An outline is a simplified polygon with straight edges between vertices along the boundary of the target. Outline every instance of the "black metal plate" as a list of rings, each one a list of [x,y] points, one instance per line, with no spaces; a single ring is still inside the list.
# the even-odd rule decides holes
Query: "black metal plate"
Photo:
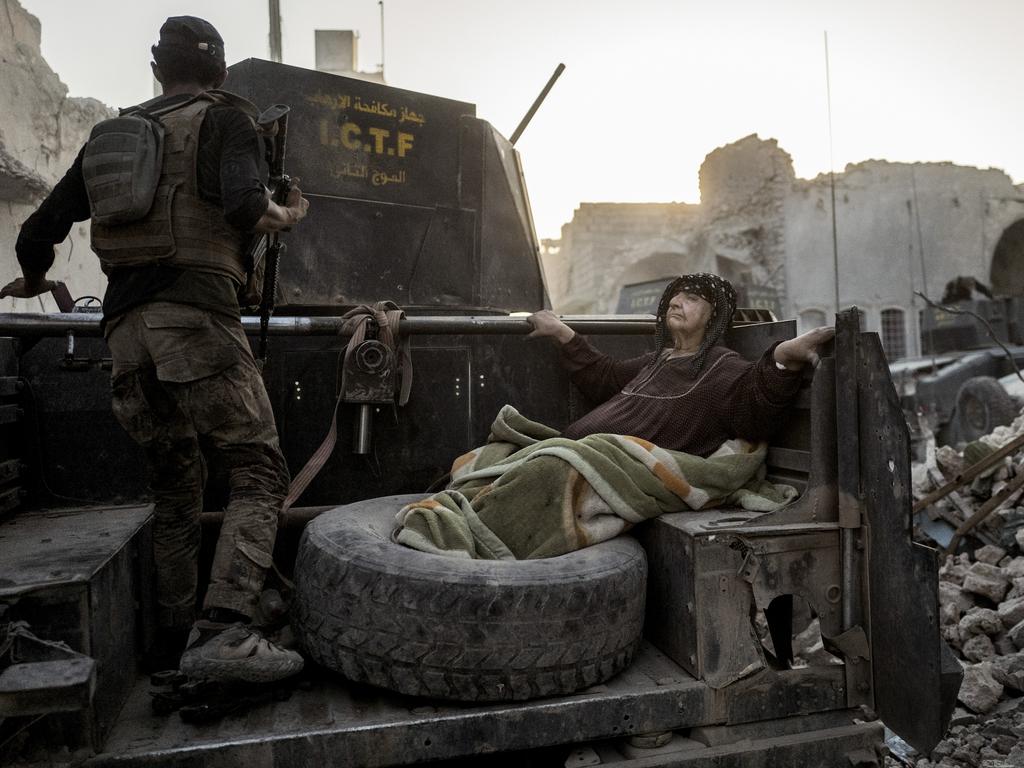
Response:
[[[862,334],[860,339],[858,403],[860,430],[860,469],[868,538],[868,568],[870,604],[870,631],[875,707],[885,724],[925,755],[942,738],[946,725],[940,684],[941,652],[938,619],[936,551],[911,541],[911,499],[909,434],[877,334]]]

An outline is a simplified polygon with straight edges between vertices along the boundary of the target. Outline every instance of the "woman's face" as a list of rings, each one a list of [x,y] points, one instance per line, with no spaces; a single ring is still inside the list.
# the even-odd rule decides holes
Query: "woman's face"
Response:
[[[680,292],[671,299],[668,308],[666,318],[666,327],[674,335],[692,336],[698,333],[702,335],[711,316],[712,310],[712,305],[700,296],[687,292]]]

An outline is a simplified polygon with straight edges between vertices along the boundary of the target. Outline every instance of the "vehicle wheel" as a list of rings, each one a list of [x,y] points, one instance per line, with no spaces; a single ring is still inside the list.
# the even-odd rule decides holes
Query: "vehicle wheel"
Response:
[[[420,552],[393,542],[396,514],[402,505],[423,495],[377,498],[341,507],[320,515],[307,526],[300,543],[295,570],[296,589],[292,623],[302,645],[314,661],[354,681],[372,684],[406,694],[467,701],[519,700],[570,693],[611,678],[629,664],[640,642],[644,615],[647,563],[643,548],[628,535],[555,558],[507,562],[453,558]]]
[[[965,381],[957,393],[956,417],[961,439],[969,443],[990,433],[997,427],[1009,424],[1018,416],[1019,411],[1013,399],[999,383],[996,379],[989,377],[975,377]]]

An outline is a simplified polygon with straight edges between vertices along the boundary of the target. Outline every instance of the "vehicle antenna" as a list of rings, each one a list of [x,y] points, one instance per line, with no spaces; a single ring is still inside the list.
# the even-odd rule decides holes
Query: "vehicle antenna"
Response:
[[[837,315],[840,310],[840,297],[839,264],[836,216],[836,202],[834,168],[832,118],[831,105],[830,74],[827,29],[824,33],[827,108],[830,166],[829,176],[830,180],[831,204],[832,234],[834,273],[835,310]]]
[[[564,63],[559,63],[554,72],[541,92],[535,100],[528,111],[514,131],[510,138],[510,142],[513,146],[520,137],[546,97],[548,93],[565,68]]]
[[[928,284],[927,280],[926,261],[923,244],[916,180],[916,173],[915,166],[911,165],[911,181],[913,204],[913,212],[916,225],[917,245],[921,266],[922,290],[919,294],[927,303]],[[936,353],[934,337],[934,322],[930,322],[929,326],[928,337],[932,360],[932,369],[937,371]],[[912,308],[917,302],[912,301]]]
[[[380,60],[379,69],[382,80],[384,79],[385,57],[385,28],[384,5],[383,0],[378,0],[378,3],[380,11]]]

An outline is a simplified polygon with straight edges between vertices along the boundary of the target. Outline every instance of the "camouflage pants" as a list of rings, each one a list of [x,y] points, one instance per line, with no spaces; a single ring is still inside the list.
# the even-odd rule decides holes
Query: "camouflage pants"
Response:
[[[113,357],[112,384],[114,414],[130,436],[147,450],[151,468],[155,512],[153,537],[160,625],[167,627],[187,627],[195,618],[200,530],[205,470],[199,441],[227,469],[231,495],[215,551],[204,608],[227,608],[252,617],[272,555],[280,506],[288,488],[288,472],[280,447],[269,399],[240,323],[188,305],[154,302],[133,309],[107,326],[107,341]]]

